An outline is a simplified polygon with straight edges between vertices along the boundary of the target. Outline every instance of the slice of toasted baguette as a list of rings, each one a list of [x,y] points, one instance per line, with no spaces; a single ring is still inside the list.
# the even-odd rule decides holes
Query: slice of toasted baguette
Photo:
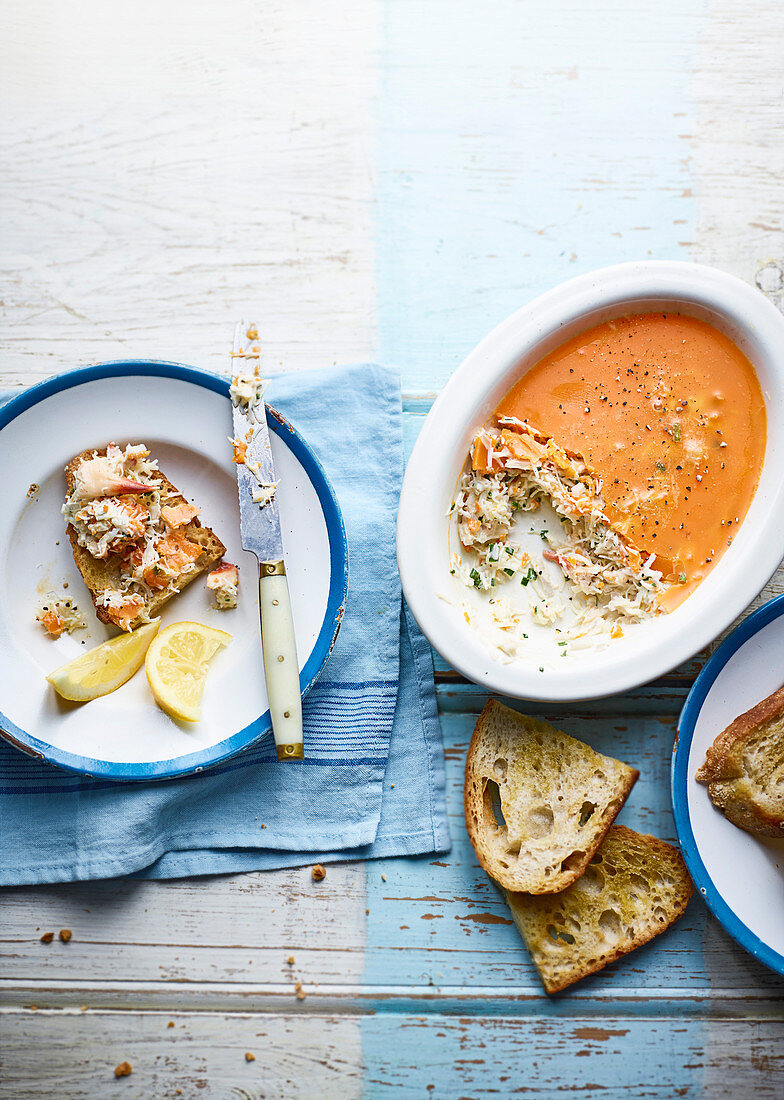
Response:
[[[182,574],[175,580],[177,592],[162,590],[145,599],[145,607],[138,617],[121,627],[130,631],[155,616],[163,605],[198,576],[210,568],[221,559],[225,552],[225,546],[210,528],[204,526],[195,518],[177,530],[189,540],[203,548],[193,570]],[[116,555],[111,554],[104,560],[95,559],[84,547],[79,545],[74,528],[69,523],[67,531],[76,565],[91,595],[98,618],[103,622],[115,626],[120,625],[112,617],[111,610],[100,605],[97,601],[105,590],[118,588],[120,584],[120,562]],[[65,468],[67,495],[73,490],[76,471],[81,461],[107,452],[103,449],[87,449],[72,459]],[[179,491],[159,469],[157,475],[167,496],[167,504],[187,503]]]
[[[598,970],[657,936],[682,915],[694,889],[679,850],[652,836],[639,834],[623,826],[613,825],[583,875],[561,894],[535,896],[506,891],[507,901],[548,994],[556,992]]]
[[[484,869],[505,888],[534,894],[553,893],[563,890],[580,876],[624,803],[639,774],[633,767],[598,753],[585,744],[555,729],[551,724],[522,715],[491,699],[477,721],[466,758],[464,797],[465,818],[469,837]],[[500,800],[500,819],[493,806]]]
[[[735,825],[749,832],[776,838],[784,837],[784,686],[736,719],[718,735],[707,751],[705,761],[696,774],[696,780],[708,785],[708,793],[715,806]]]

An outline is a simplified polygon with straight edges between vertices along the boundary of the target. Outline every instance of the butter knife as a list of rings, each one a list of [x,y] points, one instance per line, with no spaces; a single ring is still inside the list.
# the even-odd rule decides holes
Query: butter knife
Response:
[[[301,695],[295,636],[285,564],[276,489],[276,481],[263,393],[264,382],[260,374],[260,354],[257,328],[242,321],[235,328],[232,358],[232,384],[231,389],[235,454],[241,522],[242,547],[256,556],[259,562],[259,582],[261,633],[264,666],[272,725],[278,760],[299,760],[304,758]]]

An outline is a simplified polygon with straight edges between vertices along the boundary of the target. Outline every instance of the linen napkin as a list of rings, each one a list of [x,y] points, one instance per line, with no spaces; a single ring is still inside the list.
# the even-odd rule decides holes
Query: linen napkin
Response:
[[[306,760],[277,764],[271,733],[257,746],[198,776],[152,783],[119,783],[86,779],[31,759],[0,739],[0,884],[46,883],[132,874],[151,879],[290,866],[304,863],[448,851],[450,842],[446,816],[443,754],[429,647],[403,604],[395,557],[395,521],[402,474],[402,416],[399,377],[387,368],[369,365],[274,376],[265,396],[305,437],[324,467],[341,505],[349,544],[349,594],[338,642],[321,676],[303,703]]]

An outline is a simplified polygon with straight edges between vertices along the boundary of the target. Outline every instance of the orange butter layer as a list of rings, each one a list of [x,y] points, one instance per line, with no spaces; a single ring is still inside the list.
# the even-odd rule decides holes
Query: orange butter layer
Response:
[[[525,374],[499,405],[496,416],[515,416],[554,438],[563,449],[580,454],[602,480],[607,515],[614,527],[643,551],[655,554],[657,567],[674,586],[663,602],[673,608],[702,581],[726,550],[745,515],[758,484],[765,449],[766,411],[760,385],[751,363],[730,339],[706,322],[675,313],[645,313],[599,324],[557,348]]]

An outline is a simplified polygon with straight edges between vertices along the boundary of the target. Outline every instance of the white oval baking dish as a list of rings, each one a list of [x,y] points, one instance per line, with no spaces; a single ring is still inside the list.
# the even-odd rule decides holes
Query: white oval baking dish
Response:
[[[491,691],[518,698],[558,701],[594,698],[628,690],[664,674],[698,652],[732,623],[764,586],[784,556],[784,317],[757,289],[719,270],[682,262],[646,261],[611,266],[570,280],[523,307],[494,329],[467,357],[448,382],[425,420],[407,467],[401,496],[397,533],[397,553],[404,594],[417,621],[436,650],[454,669]],[[676,610],[640,625],[599,652],[583,651],[558,667],[541,670],[535,654],[503,663],[466,620],[458,601],[449,602],[455,581],[450,575],[447,515],[472,437],[519,378],[554,348],[590,327],[616,316],[659,309],[684,313],[708,321],[732,338],[755,366],[767,405],[767,443],[759,487],[733,543],[698,589]]]

